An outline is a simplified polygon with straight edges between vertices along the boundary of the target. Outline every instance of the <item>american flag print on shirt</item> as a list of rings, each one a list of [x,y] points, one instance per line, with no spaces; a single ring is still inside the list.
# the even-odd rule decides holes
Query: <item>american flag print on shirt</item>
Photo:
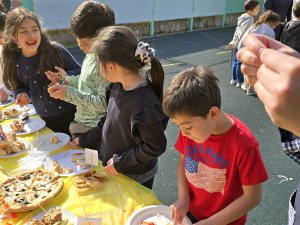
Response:
[[[216,192],[220,192],[223,196],[224,194],[224,190],[226,183],[226,169],[224,169],[212,168],[206,165],[187,156],[185,156],[185,172],[187,180],[197,188],[201,188],[205,190],[210,193]]]

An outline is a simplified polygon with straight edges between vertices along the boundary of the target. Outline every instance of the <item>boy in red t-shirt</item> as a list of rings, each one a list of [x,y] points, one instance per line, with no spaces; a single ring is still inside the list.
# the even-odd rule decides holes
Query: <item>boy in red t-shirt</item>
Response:
[[[211,70],[205,67],[199,66],[197,68],[185,70],[174,77],[168,87],[164,95],[163,106],[164,111],[181,130],[175,148],[181,153],[178,166],[178,200],[171,207],[171,213],[175,225],[180,223],[187,212],[192,222],[198,225],[224,224],[241,225],[246,223],[246,214],[260,202],[262,197],[262,183],[269,179],[260,154],[257,140],[245,124],[233,116],[225,113],[221,109],[221,96],[217,78]]]

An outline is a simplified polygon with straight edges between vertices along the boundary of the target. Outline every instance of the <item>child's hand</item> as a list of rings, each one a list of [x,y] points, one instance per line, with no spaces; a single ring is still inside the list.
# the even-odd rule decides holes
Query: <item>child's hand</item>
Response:
[[[113,163],[113,159],[112,157],[109,161],[108,159],[107,166],[104,167],[104,170],[107,174],[112,175],[117,175],[119,174],[116,170]]]
[[[16,104],[21,106],[22,107],[30,103],[31,101],[27,93],[23,92],[21,93],[19,93],[16,98]]]
[[[8,98],[8,96],[6,92],[1,88],[0,89],[0,101],[6,101]]]
[[[231,41],[229,44],[229,47],[230,45],[232,49],[235,49],[236,47],[236,45],[235,41]]]
[[[55,67],[55,69],[59,72],[55,72],[49,71],[45,72],[46,75],[49,80],[53,83],[65,84],[69,83],[67,81],[67,74],[63,69],[59,67]]]
[[[67,87],[66,85],[60,85],[56,84],[54,85],[53,85],[48,88],[48,92],[50,95],[52,97],[56,99],[64,100]]]
[[[190,203],[186,200],[178,200],[170,206],[170,212],[171,216],[174,221],[173,225],[175,225],[182,224],[182,221],[186,214],[188,210],[189,204]]]
[[[79,145],[80,148],[79,137],[77,137],[77,138],[70,142],[69,144],[71,147],[76,149]]]

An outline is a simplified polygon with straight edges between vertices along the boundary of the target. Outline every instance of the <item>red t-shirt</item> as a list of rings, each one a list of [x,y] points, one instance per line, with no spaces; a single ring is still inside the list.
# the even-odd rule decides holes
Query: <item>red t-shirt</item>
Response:
[[[186,137],[180,132],[178,139],[175,145],[176,149],[185,156],[185,174],[188,181],[188,186],[190,193],[190,201],[189,210],[198,221],[208,218],[223,209],[243,194],[242,185],[252,185],[261,183],[267,180],[268,176],[260,154],[257,140],[244,123],[229,114],[228,116],[234,120],[234,125],[225,133],[221,135],[211,136],[203,143],[197,143]],[[241,225],[246,223],[246,215],[229,224],[231,225]]]

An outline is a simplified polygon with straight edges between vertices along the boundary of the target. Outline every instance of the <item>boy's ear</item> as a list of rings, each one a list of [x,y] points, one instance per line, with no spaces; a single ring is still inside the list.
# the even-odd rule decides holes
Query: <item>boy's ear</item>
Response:
[[[218,116],[220,111],[218,107],[213,106],[213,107],[210,108],[209,113],[210,117],[213,119],[217,117]]]

